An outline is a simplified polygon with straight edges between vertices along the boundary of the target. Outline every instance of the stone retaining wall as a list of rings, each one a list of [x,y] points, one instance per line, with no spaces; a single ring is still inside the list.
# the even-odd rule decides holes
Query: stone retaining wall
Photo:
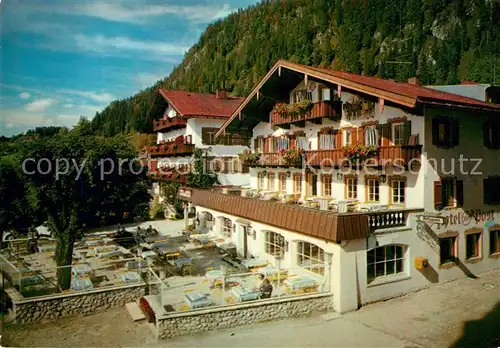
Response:
[[[170,338],[188,334],[238,326],[307,314],[314,312],[326,311],[332,307],[332,294],[316,294],[284,299],[274,299],[263,302],[259,302],[246,304],[241,304],[213,309],[198,310],[184,313],[174,314],[156,319],[156,333],[158,338]]]
[[[116,289],[105,289],[78,294],[73,294],[52,296],[48,298],[28,299],[13,299],[15,313],[16,319],[16,323],[24,324],[29,323],[51,321],[61,317],[94,313],[107,308],[122,306],[126,303],[138,300],[145,292],[146,286],[143,284],[123,287]]]

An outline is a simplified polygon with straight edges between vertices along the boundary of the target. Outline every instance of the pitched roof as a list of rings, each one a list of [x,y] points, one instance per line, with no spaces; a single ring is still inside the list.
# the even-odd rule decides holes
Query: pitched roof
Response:
[[[357,74],[322,68],[313,67],[294,63],[283,60],[279,60],[235,111],[232,115],[223,125],[216,134],[217,137],[224,132],[226,128],[241,112],[245,107],[257,94],[266,81],[270,79],[276,71],[281,71],[282,68],[288,69],[292,71],[308,75],[314,78],[336,84],[340,86],[387,100],[406,107],[413,108],[419,104],[428,105],[436,105],[474,110],[478,110],[500,112],[500,105],[485,102],[451,93],[436,90],[422,86],[374,77],[364,76]]]
[[[340,214],[329,211],[324,211],[306,208],[295,205],[245,198],[240,196],[224,194],[208,190],[192,189],[189,201],[196,205],[235,216],[252,221],[258,222],[286,230],[292,231],[324,240],[338,242],[345,240],[363,239],[369,235],[370,229],[367,214]]]
[[[182,116],[187,117],[189,116],[194,117],[199,116],[229,118],[239,105],[243,102],[244,98],[228,97],[223,99],[218,97],[214,94],[208,94],[191,92],[174,90],[159,89],[159,92],[174,109]]]

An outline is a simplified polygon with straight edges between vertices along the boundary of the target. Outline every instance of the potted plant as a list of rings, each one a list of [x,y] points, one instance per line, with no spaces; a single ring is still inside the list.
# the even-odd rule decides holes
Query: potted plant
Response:
[[[376,146],[364,146],[357,144],[359,145],[347,146],[342,149],[343,157],[351,161],[363,161],[378,156],[379,152],[379,148]]]
[[[239,160],[241,161],[243,165],[250,165],[254,164],[259,160],[260,156],[260,154],[251,152],[250,150],[245,150],[239,154],[238,155]]]
[[[302,149],[298,149],[294,147],[293,147],[289,149],[281,149],[279,152],[284,161],[285,165],[296,166],[300,166],[302,158],[303,153],[304,153]]]
[[[276,103],[273,109],[273,114],[278,115],[283,118],[290,118],[293,120],[302,115],[308,112],[312,106],[312,103],[308,100],[304,100],[290,104],[286,103]]]

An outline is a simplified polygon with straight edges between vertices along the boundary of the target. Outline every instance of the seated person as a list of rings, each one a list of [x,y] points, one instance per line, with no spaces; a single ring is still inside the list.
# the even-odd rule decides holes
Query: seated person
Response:
[[[261,283],[259,287],[259,290],[261,294],[260,297],[260,299],[265,299],[270,298],[273,290],[273,287],[269,280],[262,274],[259,274],[259,277],[261,281]]]

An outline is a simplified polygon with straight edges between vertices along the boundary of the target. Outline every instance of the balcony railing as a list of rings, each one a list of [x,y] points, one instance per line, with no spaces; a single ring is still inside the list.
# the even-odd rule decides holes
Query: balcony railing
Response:
[[[153,130],[156,131],[167,130],[167,129],[171,130],[185,127],[187,123],[187,121],[178,117],[174,117],[172,118],[168,118],[157,120],[153,120]]]
[[[395,164],[405,166],[409,164],[412,160],[416,161],[420,159],[422,146],[418,145],[406,146],[408,145],[395,145],[393,146],[380,146],[378,155],[366,161],[366,164],[377,166],[385,166]],[[305,163],[310,166],[321,166],[323,167],[349,165],[349,163],[355,165],[362,164],[354,160],[350,162],[343,156],[343,149],[332,149],[330,150],[318,150],[306,151],[305,156]]]
[[[173,172],[168,173],[164,173],[159,171],[155,172],[150,172],[150,176],[153,180],[164,181],[173,181],[178,182],[182,184],[186,184],[187,182],[187,175],[185,174],[181,174]]]
[[[274,112],[271,118],[271,123],[273,126],[284,125],[297,122],[309,120],[320,119],[324,117],[333,118],[340,118],[341,114],[341,102],[322,101],[313,104],[310,110],[305,113],[301,115],[281,114]]]
[[[161,143],[151,147],[147,148],[148,153],[150,153],[151,157],[166,156],[176,156],[191,155],[194,151],[195,145],[191,143],[191,136],[179,136],[173,141]]]
[[[259,160],[256,162],[255,166],[275,166],[294,167],[298,167],[298,168],[302,166],[302,159],[299,159],[295,161],[288,161],[283,158],[283,156],[278,153],[261,153],[260,156]]]

